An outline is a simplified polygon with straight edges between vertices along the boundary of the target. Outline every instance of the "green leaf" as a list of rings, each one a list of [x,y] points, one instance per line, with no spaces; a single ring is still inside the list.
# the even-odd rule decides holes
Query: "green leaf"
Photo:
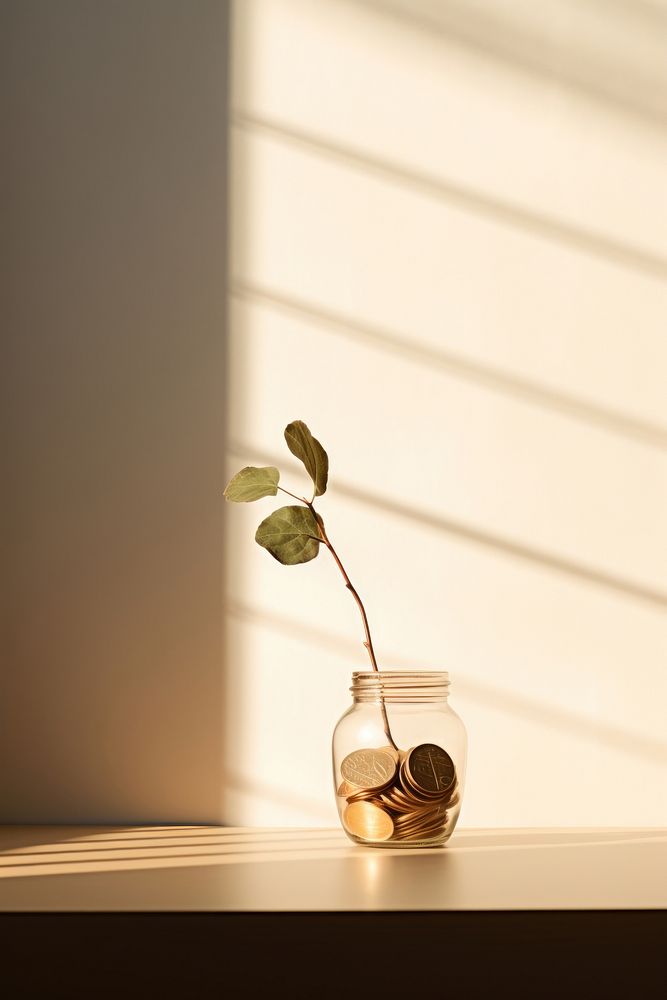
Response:
[[[272,556],[284,565],[293,565],[308,562],[318,555],[320,543],[317,521],[309,507],[287,506],[279,509],[262,521],[257,530],[255,539],[259,545],[267,549]]]
[[[318,440],[314,438],[306,424],[301,421],[294,421],[287,426],[284,433],[287,444],[291,452],[302,461],[313,482],[316,496],[320,496],[326,492],[328,472],[328,455]]]
[[[233,477],[225,489],[223,494],[227,500],[234,502],[248,502],[257,500],[264,497],[277,495],[280,473],[276,467],[246,467]]]

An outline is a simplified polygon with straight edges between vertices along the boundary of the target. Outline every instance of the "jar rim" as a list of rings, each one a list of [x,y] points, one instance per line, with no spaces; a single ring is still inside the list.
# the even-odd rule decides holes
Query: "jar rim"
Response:
[[[418,684],[433,681],[442,684],[449,684],[449,672],[437,670],[382,670],[376,671],[373,670],[369,671],[353,671],[352,676],[353,682],[357,680],[363,681],[368,680],[374,680],[379,683],[385,678],[392,681],[406,679]]]
[[[410,670],[382,671],[355,671],[352,675],[352,684],[350,690],[356,700],[422,701],[447,699],[450,684],[448,671],[426,670],[416,671]]]

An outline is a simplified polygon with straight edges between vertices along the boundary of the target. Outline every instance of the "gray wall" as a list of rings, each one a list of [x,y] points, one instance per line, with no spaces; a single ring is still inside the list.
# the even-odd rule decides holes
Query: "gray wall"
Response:
[[[214,821],[221,818],[221,507],[224,392],[227,5],[223,0],[112,0],[12,0],[2,3],[3,195],[2,249],[6,289],[2,330],[2,561],[4,585],[0,707],[0,822]]]

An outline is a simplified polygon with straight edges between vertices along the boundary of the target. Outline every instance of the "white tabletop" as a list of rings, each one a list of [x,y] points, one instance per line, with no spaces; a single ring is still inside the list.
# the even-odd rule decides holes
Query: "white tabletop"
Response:
[[[280,829],[195,826],[131,827],[0,827],[0,911],[355,911],[645,909],[667,909],[667,829],[474,829],[457,831],[446,848],[422,850],[377,849],[355,846],[338,829]]]

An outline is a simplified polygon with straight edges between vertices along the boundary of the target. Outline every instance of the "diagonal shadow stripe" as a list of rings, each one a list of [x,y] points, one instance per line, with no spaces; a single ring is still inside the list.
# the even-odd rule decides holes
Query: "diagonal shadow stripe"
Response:
[[[251,841],[246,834],[239,833],[237,828],[230,828],[229,834],[205,838],[151,838],[146,841],[142,839],[105,839],[84,842],[76,841],[73,845],[66,840],[41,847],[40,851],[21,848],[10,851],[0,850],[0,867],[8,859],[14,859],[18,863],[25,858],[40,858],[55,854],[80,855],[91,858],[100,853],[113,853],[133,851],[173,851],[177,852],[186,847],[206,849],[210,847],[212,851],[233,846],[252,844],[279,843],[288,836],[290,843],[296,843],[302,840],[311,840],[318,834],[317,830],[312,834],[310,829],[301,832],[296,828],[290,828],[289,832],[262,834],[262,828],[258,828],[258,834],[253,833]],[[243,787],[243,781],[239,779],[239,787]],[[280,794],[279,789],[276,793],[276,799]]]
[[[50,855],[42,856],[36,861],[22,861],[22,856],[15,857],[7,856],[6,863],[0,860],[0,877],[3,868],[20,868],[28,872],[31,867],[70,866],[76,871],[76,866],[89,866],[93,864],[106,864],[113,866],[116,862],[121,863],[127,860],[139,861],[162,860],[175,861],[192,858],[211,859],[232,855],[250,856],[254,853],[271,854],[292,853],[296,850],[300,852],[316,852],[330,849],[328,844],[317,844],[313,846],[305,846],[300,843],[296,845],[287,841],[283,845],[275,847],[272,843],[248,844],[233,844],[231,850],[224,849],[198,852],[181,851],[174,848],[154,851],[130,858],[127,851],[112,858],[106,857],[96,857],[90,852],[83,858],[61,857],[49,860]],[[64,854],[68,852],[53,852]]]
[[[466,678],[457,676],[456,685],[461,694],[492,709],[535,722],[595,742],[603,742],[614,749],[667,764],[667,744],[640,735],[610,724],[588,719],[557,707]],[[323,629],[238,602],[227,600],[226,605],[227,614],[240,621],[259,625],[298,641],[329,649],[352,660],[358,649],[358,644]],[[388,669],[414,669],[414,663],[388,653],[383,659],[391,665]]]
[[[588,402],[490,366],[470,361],[451,352],[436,350],[350,317],[239,279],[234,279],[230,285],[230,294],[239,300],[263,305],[299,319],[316,323],[336,335],[354,342],[364,341],[372,347],[389,352],[431,369],[435,367],[455,376],[501,394],[511,395],[528,403],[566,416],[660,449],[667,449],[667,429]]]
[[[470,189],[374,156],[365,151],[320,137],[264,117],[237,110],[230,115],[230,124],[244,130],[263,133],[273,138],[370,174],[410,188],[430,197],[448,201],[465,210],[553,242],[558,242],[572,249],[663,280],[667,279],[667,259],[603,235],[586,230]]]
[[[0,862],[9,857],[38,857],[56,852],[89,854],[98,851],[122,851],[134,849],[148,849],[153,845],[159,850],[170,847],[180,847],[190,844],[194,847],[224,845],[238,843],[252,843],[279,842],[286,838],[295,843],[303,839],[308,840],[327,835],[326,828],[300,827],[281,828],[269,827],[256,827],[249,831],[245,828],[226,826],[217,828],[217,833],[177,835],[158,837],[135,837],[127,827],[119,835],[106,837],[95,835],[95,839],[82,839],[42,840],[30,845],[20,843],[4,848],[1,843],[6,842],[6,827],[0,845]]]
[[[496,25],[490,24],[483,28],[483,21],[474,16],[475,11],[461,4],[458,12],[448,10],[448,4],[441,4],[436,17],[417,10],[404,10],[380,0],[344,0],[411,30],[445,38],[494,60],[519,69],[535,78],[549,80],[634,118],[642,123],[663,130],[667,125],[664,97],[659,88],[652,94],[645,86],[642,93],[633,93],[609,66],[597,67],[597,73],[591,71],[589,64],[570,60],[555,62],[550,58],[551,52],[542,45],[536,45],[534,39],[517,37],[510,40],[506,33],[501,42]],[[654,30],[662,32],[664,28],[664,19],[651,8]],[[634,14],[640,0],[629,0]],[[459,16],[463,10],[467,11],[464,17]]]
[[[649,587],[645,587],[628,580],[552,554],[539,549],[511,541],[499,535],[476,528],[463,522],[430,513],[389,498],[363,490],[348,483],[337,480],[336,491],[347,498],[404,519],[415,522],[441,532],[453,535],[470,543],[491,549],[504,555],[552,570],[570,577],[649,604],[663,611],[667,606],[667,593]],[[249,457],[261,464],[286,467],[284,460],[262,450],[230,441],[227,450],[245,461]]]

